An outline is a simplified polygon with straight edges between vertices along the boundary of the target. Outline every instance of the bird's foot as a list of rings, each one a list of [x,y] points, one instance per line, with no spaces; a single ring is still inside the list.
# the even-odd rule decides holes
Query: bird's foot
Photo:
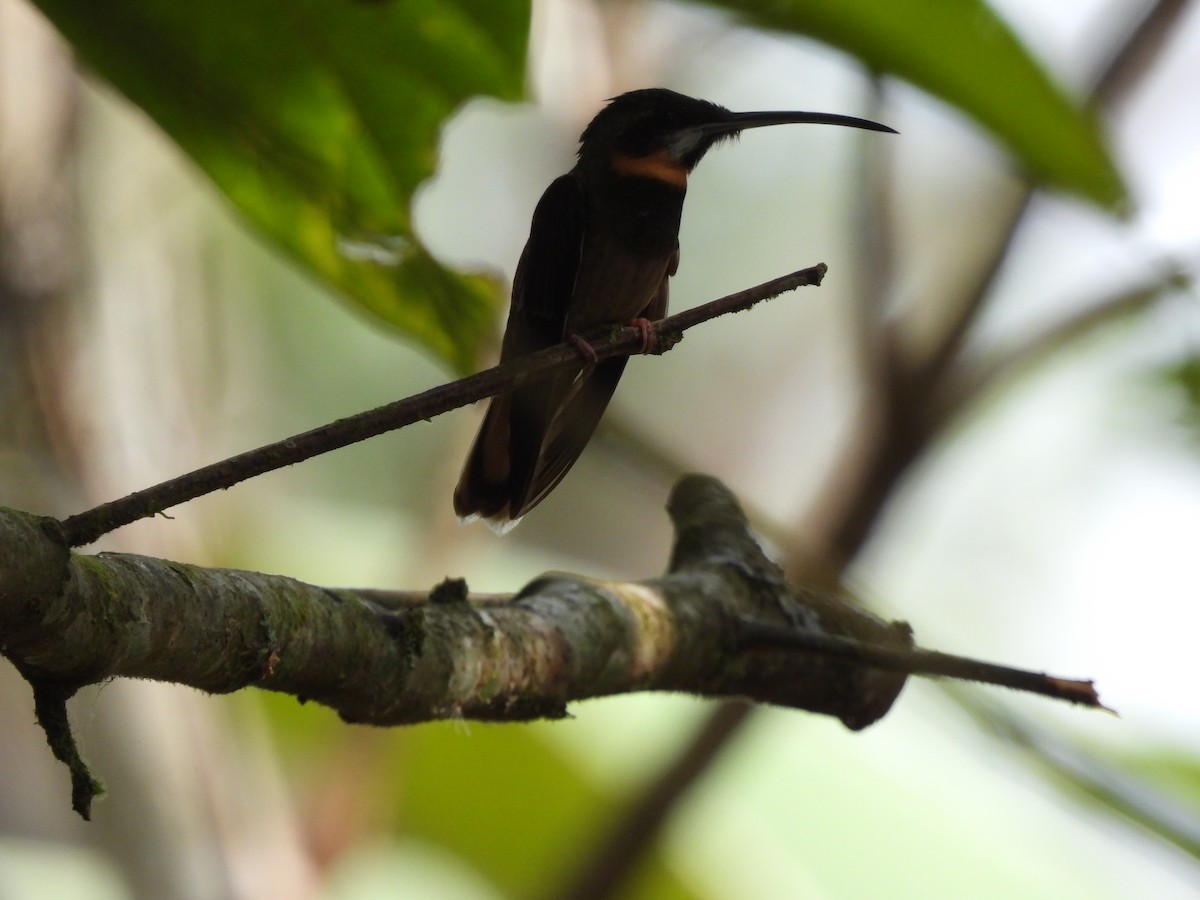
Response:
[[[573,332],[567,332],[565,340],[576,350],[586,363],[595,365],[598,361],[598,357],[591,344],[579,335]]]
[[[641,354],[651,354],[657,349],[658,339],[657,330],[655,324],[650,320],[642,317],[638,317],[631,320],[628,325],[638,330],[641,337],[642,344],[641,349]]]

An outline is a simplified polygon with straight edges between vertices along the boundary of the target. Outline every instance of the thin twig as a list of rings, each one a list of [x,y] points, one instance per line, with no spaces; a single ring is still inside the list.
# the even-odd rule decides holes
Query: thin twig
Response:
[[[861,189],[855,192],[854,217],[854,231],[860,279],[856,327],[861,345],[861,358],[865,364],[873,364],[879,356],[877,344],[882,326],[887,317],[887,306],[896,266],[896,248],[892,225],[895,216],[894,204],[895,196],[891,186],[895,146],[892,142],[862,140],[857,142],[857,178]],[[884,118],[885,83],[879,73],[873,73],[869,83],[869,105],[862,115],[872,119]],[[886,377],[886,373],[880,372],[879,377]]]
[[[789,647],[882,669],[909,674],[979,682],[1040,695],[1113,712],[1101,702],[1091,680],[1069,679],[922,648],[894,648],[829,634],[799,630],[750,619],[739,621],[741,644],[745,647]]]
[[[121,526],[157,514],[186,501],[227,488],[248,479],[444,413],[492,395],[503,393],[515,386],[579,364],[579,350],[566,342],[409,397],[226,459],[67,518],[62,524],[70,546],[82,546]],[[687,329],[721,315],[746,310],[760,302],[802,286],[819,285],[828,267],[818,264],[670,316],[655,324],[660,340],[658,353],[668,349]],[[641,331],[628,326],[589,341],[597,359],[631,354],[643,347]]]
[[[1033,183],[1023,182],[1017,188],[1018,194],[1010,200],[1011,205],[998,212],[993,210],[992,220],[1001,220],[994,249],[975,275],[973,285],[962,300],[954,306],[950,322],[926,358],[922,360],[914,377],[915,383],[925,386],[936,380],[945,372],[951,361],[962,349],[973,327],[980,317],[1002,268],[1010,257],[1013,245],[1031,207],[1035,191]]]
[[[1189,285],[1186,274],[1170,270],[1149,286],[1137,286],[1105,299],[1088,308],[1051,325],[1019,346],[973,364],[963,363],[955,367],[956,377],[945,379],[939,390],[929,397],[927,428],[934,431],[944,427],[994,385],[1044,360],[1056,351],[1105,324],[1142,312],[1169,292],[1185,288]]]
[[[1124,101],[1148,73],[1156,60],[1160,57],[1169,38],[1174,34],[1179,20],[1190,4],[1190,0],[1158,0],[1140,18],[1132,29],[1125,32],[1125,36],[1096,74],[1090,94],[1092,104],[1109,107]]]

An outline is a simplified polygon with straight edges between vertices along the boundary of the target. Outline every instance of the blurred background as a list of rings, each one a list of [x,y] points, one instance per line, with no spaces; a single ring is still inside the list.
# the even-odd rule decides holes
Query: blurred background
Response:
[[[1122,218],[1060,194],[1034,194],[1007,244],[1004,235],[1027,193],[1008,156],[958,112],[897,80],[874,81],[852,58],[812,41],[749,30],[712,10],[665,3],[547,1],[534,6],[526,103],[472,100],[444,128],[439,169],[415,202],[415,229],[442,261],[510,280],[540,191],[572,164],[578,133],[608,96],[659,84],[736,109],[809,109],[872,116],[899,129],[898,139],[813,127],[764,129],[714,151],[692,177],[671,301],[677,310],[821,261],[831,267],[825,283],[694,330],[666,357],[632,360],[601,435],[556,492],[506,538],[454,520],[449,496],[482,410],[469,408],[240,485],[115,532],[95,547],[285,574],[323,585],[422,589],[451,574],[484,591],[513,591],[549,568],[634,580],[663,572],[672,537],[663,507],[675,472],[702,471],[721,477],[754,512],[756,526],[793,572],[833,569],[880,614],[909,621],[924,646],[1095,681],[1116,717],[973,685],[953,689],[913,679],[888,717],[859,735],[818,717],[763,708],[747,718],[673,811],[622,895],[655,897],[1193,897],[1200,882],[1200,708],[1196,702],[1200,438],[1189,376],[1200,342],[1193,278],[1200,255],[1199,15],[1184,6],[1108,99],[1103,126],[1133,201]],[[62,517],[232,454],[449,380],[448,367],[342,304],[250,233],[211,185],[141,111],[73,64],[68,46],[26,0],[0,0],[0,503]],[[558,895],[716,707],[687,697],[631,696],[576,704],[568,722],[513,726],[449,723],[383,731],[344,725],[328,711],[257,691],[212,698],[183,687],[119,681],[84,691],[71,706],[85,754],[110,791],[87,825],[69,811],[67,773],[46,751],[27,686],[7,663],[0,668],[0,897],[517,897]],[[855,484],[880,447],[869,368],[871,342],[885,331],[916,360],[933,351],[981,284],[984,297],[961,345],[963,397],[885,491]],[[992,4],[1068,93],[1081,97],[1150,4],[1000,0]],[[858,531],[842,524],[850,497],[866,511]],[[1010,369],[976,393],[969,375]]]

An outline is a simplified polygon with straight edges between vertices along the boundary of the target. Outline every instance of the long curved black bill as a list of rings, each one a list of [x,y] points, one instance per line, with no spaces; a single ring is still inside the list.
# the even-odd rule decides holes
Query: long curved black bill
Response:
[[[857,117],[828,113],[796,111],[768,111],[764,112],[750,112],[732,113],[722,121],[695,126],[695,132],[701,135],[712,136],[727,134],[751,128],[787,124],[823,124],[850,127],[880,132],[898,133],[895,129],[873,121]]]

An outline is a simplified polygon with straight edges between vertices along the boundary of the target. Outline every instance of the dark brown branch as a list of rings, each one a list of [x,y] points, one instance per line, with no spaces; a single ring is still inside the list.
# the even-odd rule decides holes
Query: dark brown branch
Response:
[[[555,891],[552,896],[558,900],[595,900],[613,895],[642,855],[645,847],[673,811],[678,799],[716,760],[732,738],[749,719],[754,706],[743,701],[727,701],[719,706],[705,722],[683,753],[646,787],[638,805],[625,811],[574,877],[574,882],[565,889]]]
[[[117,528],[157,514],[189,500],[233,486],[237,483],[444,413],[579,363],[579,350],[565,343],[429,390],[238,455],[67,518],[62,522],[69,546],[82,546]],[[760,302],[803,286],[820,284],[828,267],[818,264],[682,312],[657,322],[660,354],[675,344],[687,329],[724,314],[746,310]],[[611,329],[589,342],[598,360],[640,351],[643,337],[636,328]]]
[[[887,365],[893,357],[881,346],[888,336],[886,326],[889,316],[889,301],[896,269],[895,222],[895,193],[892,189],[895,147],[891,142],[860,140],[857,144],[859,189],[855,192],[854,221],[859,278],[855,328],[859,346],[858,363],[864,368],[870,388],[875,390],[890,376]],[[886,118],[883,107],[887,84],[880,75],[874,73],[870,81],[869,105],[863,114],[869,118]]]
[[[899,331],[894,329],[880,345],[880,358],[866,360],[867,374],[883,373],[885,377],[873,383],[881,385],[862,427],[871,456],[865,463],[848,454],[856,468],[838,473],[832,481],[826,504],[840,506],[826,542],[832,570],[845,566],[869,537],[886,498],[939,434],[946,423],[927,399],[933,395],[958,393],[961,355],[992,293],[1000,271],[1011,255],[1012,246],[1028,215],[1037,187],[1027,182],[1020,185],[1012,207],[999,215],[996,247],[982,265],[970,290],[954,307],[946,327],[923,360],[907,360]],[[1089,94],[1089,103],[1113,105],[1130,92],[1147,70],[1149,58],[1164,47],[1171,27],[1178,22],[1182,0],[1157,0],[1133,26],[1098,69]]]
[[[1157,0],[1127,31],[1096,72],[1088,98],[1089,104],[1111,108],[1132,92],[1148,72],[1152,61],[1156,59],[1188,4],[1188,0]],[[1029,211],[1037,186],[1027,181],[1021,185],[1013,206],[1005,215],[994,251],[978,273],[973,287],[958,305],[949,326],[928,358],[921,362],[917,389],[946,374],[951,361],[962,349],[990,294]]]
[[[1190,5],[1190,0],[1158,0],[1143,13],[1132,28],[1126,27],[1123,37],[1096,74],[1091,92],[1091,103],[1110,107],[1123,101],[1146,76],[1175,32],[1182,16]]]

